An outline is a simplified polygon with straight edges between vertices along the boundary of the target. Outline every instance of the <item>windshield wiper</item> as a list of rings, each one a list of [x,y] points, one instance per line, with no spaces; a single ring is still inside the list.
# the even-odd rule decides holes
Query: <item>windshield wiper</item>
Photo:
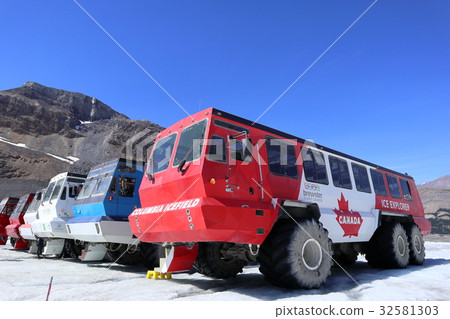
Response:
[[[186,163],[188,157],[192,152],[197,145],[203,140],[203,136],[201,139],[196,139],[189,151],[186,154],[183,159],[178,166],[177,171],[183,173],[185,173],[187,169],[188,168],[184,169],[183,168]]]

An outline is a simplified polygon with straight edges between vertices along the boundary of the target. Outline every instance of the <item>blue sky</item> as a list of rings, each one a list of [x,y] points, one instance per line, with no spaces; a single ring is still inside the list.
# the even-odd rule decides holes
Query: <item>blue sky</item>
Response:
[[[414,176],[418,184],[450,173],[450,1],[434,0],[379,0],[258,122],[352,155]],[[77,0],[190,114],[211,106],[255,121],[267,107],[300,76],[311,64],[375,0],[228,1],[157,1]],[[1,0],[0,8],[0,90],[21,86],[25,81],[34,81],[49,86],[83,93],[95,97],[133,119],[146,119],[164,126],[169,126],[187,115],[71,0],[31,1]]]

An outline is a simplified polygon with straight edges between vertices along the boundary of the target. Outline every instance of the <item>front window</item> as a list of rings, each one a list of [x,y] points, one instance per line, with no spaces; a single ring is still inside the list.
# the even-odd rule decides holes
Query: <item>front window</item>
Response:
[[[51,200],[54,200],[58,198],[60,192],[63,185],[65,179],[61,179],[56,183],[52,193]]]
[[[6,208],[7,198],[3,200],[2,200],[0,204],[0,212],[1,214],[5,214],[5,208],[4,210],[5,206]]]
[[[117,165],[116,163],[109,165],[102,168],[101,172],[101,176],[102,175],[110,173],[114,171]]]
[[[89,197],[94,189],[96,184],[97,184],[97,180],[96,179],[94,180],[90,180],[85,184],[80,193],[78,197],[80,199]]]
[[[91,170],[88,175],[87,178],[89,179],[99,175],[101,171],[101,168],[96,169],[92,170]]]
[[[191,162],[199,159],[201,154],[206,127],[206,119],[202,121],[190,126],[185,128],[181,133],[179,142],[177,148],[174,161],[173,166],[178,166],[182,161]]]
[[[112,176],[108,176],[103,178],[98,182],[97,187],[93,193],[92,196],[102,195],[106,193],[109,188],[111,184]]]
[[[15,206],[10,202],[8,205],[8,202],[9,198],[6,198],[5,200],[1,202],[0,206],[0,210],[1,214],[11,215],[11,214],[14,210]]]
[[[172,134],[158,141],[155,145],[152,156],[149,161],[148,166],[148,170],[147,175],[157,173],[162,171],[168,168],[174,147],[176,138],[176,134]]]
[[[49,201],[53,191],[56,181],[52,181],[54,182],[51,182],[47,188],[47,189],[44,195],[43,201],[44,203]]]
[[[37,211],[42,198],[42,192],[38,192],[33,199],[33,200],[30,205],[28,211],[32,212],[36,212]]]
[[[21,212],[26,210],[24,206],[25,206],[28,199],[28,195],[21,197],[14,210],[11,216],[12,218],[19,217],[19,216]]]

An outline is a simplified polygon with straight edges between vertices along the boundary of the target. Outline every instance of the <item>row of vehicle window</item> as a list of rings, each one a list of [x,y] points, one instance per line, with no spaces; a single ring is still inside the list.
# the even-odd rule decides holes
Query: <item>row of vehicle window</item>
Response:
[[[269,170],[271,174],[293,178],[298,178],[297,158],[294,145],[275,138],[266,137],[266,144]],[[323,184],[329,184],[325,159],[322,153],[303,147],[302,152],[303,166],[306,180]],[[329,155],[329,165],[334,186],[347,189],[352,189],[352,183],[349,168],[346,160]],[[386,173],[387,181],[391,197],[396,198],[402,198],[400,191],[400,187],[403,194],[403,199],[408,200],[412,200],[411,189],[407,180],[400,178],[400,185],[397,177]],[[356,189],[361,192],[372,193],[367,169],[365,166],[352,162],[351,166]],[[223,137],[213,135],[209,146],[208,155],[210,160],[214,160],[220,162],[226,162],[225,141]],[[230,155],[233,159],[243,161],[251,161],[252,157],[251,150],[251,145],[245,145],[245,141],[230,140]],[[375,193],[382,196],[388,196],[387,190],[383,175],[381,172],[371,169],[370,171]]]
[[[279,139],[267,136],[266,145],[269,170],[271,174],[292,178],[299,178],[296,153],[294,145]],[[189,162],[200,158],[206,126],[206,119],[184,129],[181,133],[172,166],[177,166],[183,161]],[[232,135],[227,137],[229,145],[231,159],[244,162],[252,162],[252,144],[249,139],[241,137],[249,135],[249,130],[215,118],[214,125],[223,128],[235,131],[241,138],[236,138]],[[308,148],[302,148],[303,167],[307,181],[329,185],[325,159],[322,153]],[[174,149],[177,133],[173,133],[157,142],[148,168],[152,174],[163,171],[168,168],[172,153]],[[352,189],[352,183],[347,161],[330,155],[328,159],[333,185],[341,188]],[[205,156],[210,160],[221,163],[227,163],[226,138],[218,135],[212,135],[208,142],[208,149]],[[407,180],[400,178],[400,183],[396,176],[385,174],[391,197],[396,198],[402,198],[402,191],[404,200],[412,200],[411,189]],[[365,166],[352,162],[351,166],[356,189],[361,192],[372,193],[368,172]],[[383,175],[384,174],[371,168],[370,172],[375,193],[382,196],[388,196],[387,190]]]
[[[413,200],[409,183],[406,179],[400,178],[390,174],[381,172],[374,169],[370,169],[370,173],[375,194],[388,197],[388,193],[384,177],[385,175],[391,198],[402,198],[409,201]],[[302,148],[303,165],[306,179],[307,181],[329,185],[324,155],[320,152],[306,148]],[[347,189],[352,189],[352,185],[349,168],[347,161],[330,155],[328,156],[331,174],[334,186]],[[352,162],[351,165],[354,179],[357,191],[369,193],[372,193],[367,170],[365,166]]]
[[[117,195],[117,176],[107,176],[102,178],[96,179],[92,179],[87,181],[78,198],[81,199],[95,196],[104,195],[107,193],[110,195]],[[133,197],[134,192],[136,183],[136,179],[131,177],[119,176],[118,195],[122,197]]]
[[[109,176],[104,178],[91,180],[86,183],[85,188],[81,185],[75,185],[63,186],[65,179],[61,179],[50,183],[44,195],[43,202],[46,202],[54,200],[58,198],[65,201],[68,198],[76,198],[79,194],[79,198],[86,198],[91,196],[104,195],[108,191],[110,195],[115,195],[117,191],[117,178],[115,177]],[[119,180],[119,190],[118,195],[122,197],[133,197],[136,182],[135,178],[121,176]]]
[[[65,179],[59,179],[61,180],[54,181],[49,184],[43,198],[43,202],[46,202],[51,201],[57,199],[61,192],[61,194],[60,199],[65,200],[69,195],[69,198],[75,198],[78,194],[79,190],[79,186],[75,185],[75,186],[62,187],[65,181]],[[61,191],[62,188],[62,193]]]

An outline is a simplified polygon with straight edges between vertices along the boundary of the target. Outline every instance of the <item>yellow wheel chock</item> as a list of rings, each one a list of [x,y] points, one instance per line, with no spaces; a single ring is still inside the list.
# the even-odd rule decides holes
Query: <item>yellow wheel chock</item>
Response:
[[[155,271],[148,271],[147,274],[146,278],[149,279],[172,279],[172,274],[170,273],[163,273]]]

